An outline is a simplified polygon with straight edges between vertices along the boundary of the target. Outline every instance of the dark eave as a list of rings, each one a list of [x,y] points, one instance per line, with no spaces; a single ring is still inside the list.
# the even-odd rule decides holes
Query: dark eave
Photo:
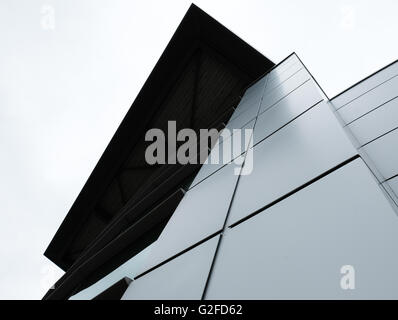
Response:
[[[90,217],[109,186],[118,174],[132,151],[140,152],[137,145],[149,126],[161,117],[156,115],[165,108],[165,98],[175,85],[192,57],[198,51],[211,55],[217,55],[238,79],[240,90],[273,66],[273,63],[196,6],[192,4],[160,58],[107,147],[44,254],[48,258],[64,270],[68,270],[83,254],[88,246],[83,241],[80,249],[82,253],[71,255],[76,245],[76,241],[85,231],[79,227],[90,221]],[[113,215],[98,229],[90,229],[93,234],[93,239],[98,236],[105,230],[117,230],[110,227],[115,219]],[[143,178],[150,190],[151,182],[149,178]],[[152,195],[153,199],[162,200],[159,193]],[[134,192],[136,199],[140,193],[139,190]],[[99,251],[103,248],[102,243],[95,251]],[[203,111],[203,118],[210,113]],[[157,179],[162,176],[162,172],[156,175]],[[140,224],[135,224],[135,229],[139,228]],[[111,238],[115,238],[118,234],[112,234]],[[154,184],[156,179],[151,175]],[[140,209],[144,215],[144,209]],[[134,230],[137,234],[141,232]]]

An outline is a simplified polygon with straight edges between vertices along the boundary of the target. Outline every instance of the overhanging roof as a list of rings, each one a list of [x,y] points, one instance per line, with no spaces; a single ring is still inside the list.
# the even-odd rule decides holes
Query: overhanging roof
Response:
[[[142,141],[143,134],[151,127],[162,127],[167,120],[174,119],[179,120],[182,126],[195,129],[208,127],[224,117],[245,86],[263,74],[275,64],[265,57],[196,6],[192,4],[113,137],[45,252],[45,256],[64,270],[68,270],[82,254],[91,242],[98,237],[124,208],[126,204],[141,197],[144,189],[149,190],[164,174],[164,170],[156,167],[145,167],[140,161],[144,151]],[[181,107],[188,102],[195,106],[188,117],[189,121],[183,117],[186,111]],[[194,92],[194,98],[187,94],[192,88],[201,94],[198,98]],[[199,64],[202,68],[198,76]],[[124,189],[129,192],[123,194]]]

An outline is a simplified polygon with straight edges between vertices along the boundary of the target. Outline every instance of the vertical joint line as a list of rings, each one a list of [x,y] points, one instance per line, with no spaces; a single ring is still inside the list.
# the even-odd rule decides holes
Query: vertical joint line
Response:
[[[241,173],[245,164],[248,148],[245,152],[244,160],[243,161],[240,170],[233,192],[228,208],[226,216],[224,221],[222,230],[219,237],[212,261],[208,275],[202,295],[201,300],[205,300],[208,288],[214,268],[219,250],[223,237],[227,228],[227,224],[230,213],[235,196],[241,176]],[[250,139],[253,139],[254,131],[257,120],[261,106],[261,104],[268,82],[268,75],[266,75],[266,79],[259,102],[258,110],[253,127],[253,131]],[[248,147],[249,149],[250,142]]]

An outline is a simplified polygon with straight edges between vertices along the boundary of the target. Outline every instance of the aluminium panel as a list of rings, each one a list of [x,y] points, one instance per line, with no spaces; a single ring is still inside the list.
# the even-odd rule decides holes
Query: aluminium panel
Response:
[[[275,88],[267,94],[265,94],[261,102],[260,113],[263,113],[271,107],[275,106],[277,103],[293,94],[297,97],[296,91],[307,82],[311,79],[310,75],[308,73],[304,68],[302,70]]]
[[[336,109],[340,108],[354,99],[362,95],[380,85],[384,82],[387,81],[398,74],[398,61],[385,69],[378,72],[369,78],[363,81],[356,85],[352,88],[334,98],[332,101],[333,104]]]
[[[299,61],[296,55],[291,55],[291,56],[281,63],[279,65],[269,72],[269,80],[271,80],[279,76],[283,73],[287,72],[287,70],[291,68],[298,63],[299,63]]]
[[[216,236],[168,262],[135,280],[130,284],[122,298],[122,300],[193,300],[197,300],[201,299],[218,241],[219,236]]]
[[[230,162],[242,153],[246,151],[249,145],[250,141],[249,139],[250,131],[245,131],[248,130],[253,129],[255,119],[250,122],[243,127],[242,126],[242,131],[232,129],[227,132],[225,131],[221,133],[217,142],[213,147],[207,159],[207,163],[204,163],[201,167],[198,173],[192,183],[190,188],[192,188],[200,182]],[[233,146],[236,149],[232,150]],[[239,145],[239,147],[235,146]]]
[[[253,84],[248,88],[246,90],[242,98],[242,100],[260,99],[262,96],[267,80],[267,75],[264,76]]]
[[[116,283],[122,278],[126,277],[133,278],[139,274],[143,272],[142,267],[143,263],[147,261],[149,254],[154,244],[154,242],[130,259],[111,272],[95,283],[87,288],[70,297],[69,300],[90,300]]]
[[[391,188],[393,191],[395,196],[394,199],[398,199],[398,177],[395,177],[391,179],[384,183],[388,183]]]
[[[379,108],[366,115],[352,123],[348,127],[357,139],[361,146],[394,129],[398,127],[398,98],[397,98],[390,101]]]
[[[255,98],[256,99],[250,99],[242,100],[228,122],[231,122],[238,118],[244,116],[253,118],[257,115],[259,108],[261,97],[259,99]]]
[[[397,150],[398,140],[398,129],[387,134],[368,144],[361,148],[369,157],[380,173],[384,179],[383,180],[390,178],[398,173],[398,154]]]
[[[351,102],[340,109],[338,111],[344,122],[348,124],[355,120],[366,113],[378,107],[394,98],[398,96],[398,76],[377,87],[356,99]]]
[[[235,110],[229,121],[233,120],[244,113],[250,112],[253,116],[253,117],[257,115],[257,112],[259,108],[259,104],[261,99],[263,95],[264,88],[267,81],[267,76],[265,76],[258,81],[247,89],[241,100]]]
[[[255,108],[251,108],[251,109],[241,113],[240,115],[233,119],[229,120],[225,127],[226,128],[230,130],[235,129],[239,129],[245,126],[253,120],[255,119],[258,113],[258,109],[260,104],[260,101],[258,101],[257,109]]]
[[[253,161],[246,161],[244,171],[249,172],[252,167],[252,173],[241,176],[232,205],[228,223],[231,224],[258,210],[304,184],[357,154],[357,152],[347,137],[343,129],[338,122],[331,109],[326,104],[319,104],[253,148]]]
[[[328,175],[257,215],[228,230],[223,236],[205,299],[398,299],[398,291],[398,218],[371,174],[360,158],[354,161]],[[341,286],[342,277],[341,268],[347,265],[353,266],[355,274],[355,289],[344,290]]]
[[[292,120],[305,111],[312,107],[317,103],[321,102],[323,100],[320,96],[319,91],[314,82],[310,80],[291,94],[263,113],[258,116],[254,132],[254,145],[280,128],[287,123]],[[326,105],[321,107],[327,108]]]
[[[191,189],[187,192],[152,248],[147,261],[143,262],[143,271],[147,270],[177,254],[217,232],[221,230],[223,227],[235,187],[241,165],[233,163],[225,166],[220,170]]]
[[[269,80],[265,89],[264,94],[268,94],[269,92],[273,90],[284,82],[288,80],[304,69],[304,68],[301,63],[297,62],[288,68],[283,72]]]

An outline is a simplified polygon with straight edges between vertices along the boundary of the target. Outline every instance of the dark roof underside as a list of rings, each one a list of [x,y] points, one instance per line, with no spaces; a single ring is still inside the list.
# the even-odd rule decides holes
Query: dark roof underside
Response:
[[[106,149],[46,251],[44,255],[64,270],[79,265],[101,249],[123,231],[167,199],[179,199],[179,196],[174,196],[185,180],[194,174],[199,167],[181,170],[181,166],[158,165],[150,166],[144,160],[144,154],[147,144],[144,140],[145,132],[151,128],[160,128],[167,132],[167,122],[174,119],[177,123],[177,130],[183,128],[191,128],[197,131],[202,128],[218,127],[229,118],[245,87],[272,67],[273,63],[194,5],[191,6]],[[165,222],[161,220],[147,230],[157,235],[157,227]],[[138,223],[135,231],[136,235],[143,230]],[[150,240],[140,239],[144,246]],[[174,201],[170,209],[179,203]],[[163,181],[169,182],[160,188]],[[129,219],[124,217],[129,210]]]

